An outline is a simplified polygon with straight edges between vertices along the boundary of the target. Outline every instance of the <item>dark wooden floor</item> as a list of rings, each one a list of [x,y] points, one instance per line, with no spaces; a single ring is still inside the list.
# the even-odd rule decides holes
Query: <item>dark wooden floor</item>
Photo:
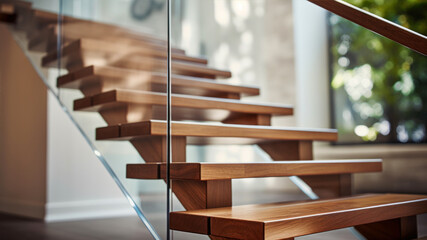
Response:
[[[111,240],[139,240],[152,239],[140,221],[137,217],[127,217],[104,219],[49,223],[8,215],[0,214],[0,239],[3,240],[88,240],[96,239]],[[349,233],[343,230],[336,231],[312,235],[297,239],[314,239],[318,240],[325,239],[348,239]],[[418,224],[420,236],[427,236],[427,213],[418,217]],[[174,239],[200,239],[202,235],[182,235],[178,234]]]
[[[151,239],[147,231],[141,222],[137,217],[128,217],[105,219],[49,223],[7,215],[0,214],[0,240],[57,240],[90,240],[94,239],[113,240],[134,240]]]

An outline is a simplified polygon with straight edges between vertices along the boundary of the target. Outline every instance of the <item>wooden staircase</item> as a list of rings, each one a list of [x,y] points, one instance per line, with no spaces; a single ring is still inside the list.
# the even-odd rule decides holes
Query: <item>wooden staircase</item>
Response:
[[[351,185],[351,174],[382,171],[382,160],[341,160],[313,161],[313,141],[337,141],[337,131],[329,129],[312,129],[270,126],[272,116],[293,115],[293,107],[285,105],[257,104],[242,101],[241,97],[258,95],[261,91],[256,87],[235,85],[216,81],[215,78],[231,78],[231,72],[210,67],[206,59],[189,56],[181,49],[174,48],[172,56],[172,161],[170,168],[172,190],[187,211],[170,213],[170,225],[173,230],[183,231],[208,235],[213,239],[292,239],[299,236],[353,226],[369,239],[408,239],[417,238],[416,215],[427,212],[427,196],[415,195],[383,194],[352,196]],[[164,40],[134,32],[112,25],[65,17],[62,28],[65,35],[59,59],[56,47],[57,31],[56,14],[30,9],[29,5],[2,3],[0,7],[1,20],[7,19],[15,22],[16,28],[25,32],[29,42],[29,50],[46,53],[41,62],[42,67],[57,67],[59,63],[68,73],[56,79],[58,88],[79,89],[85,97],[74,101],[74,111],[98,112],[108,125],[96,129],[96,139],[101,141],[130,141],[147,164],[129,164],[126,170],[128,179],[166,179],[166,142],[167,124],[165,120],[166,98],[166,46]],[[232,179],[300,176],[322,200],[238,206],[232,206]],[[257,145],[271,157],[272,162],[247,163],[232,163],[224,159],[222,163],[192,163],[186,157],[186,146],[191,145],[213,145]],[[4,11],[8,5],[14,10]],[[15,17],[5,18],[7,14]]]

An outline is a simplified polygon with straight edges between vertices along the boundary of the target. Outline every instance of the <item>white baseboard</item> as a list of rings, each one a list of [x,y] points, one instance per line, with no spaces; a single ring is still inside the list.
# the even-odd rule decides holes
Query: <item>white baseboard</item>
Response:
[[[127,216],[135,215],[135,212],[127,200],[123,198],[118,199],[94,200],[79,201],[48,203],[46,205],[46,214],[44,218],[46,222],[53,222],[64,221],[79,220],[90,219],[105,218]]]
[[[42,202],[38,202],[23,200],[6,198],[0,197],[0,212],[32,218],[43,220],[45,216],[45,204]]]

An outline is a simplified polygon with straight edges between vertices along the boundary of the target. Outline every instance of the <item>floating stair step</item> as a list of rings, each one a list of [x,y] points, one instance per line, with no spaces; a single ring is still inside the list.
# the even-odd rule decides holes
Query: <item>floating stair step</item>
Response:
[[[311,129],[287,127],[254,126],[227,124],[214,124],[186,122],[179,122],[173,121],[171,125],[172,135],[177,137],[180,136],[187,137],[187,143],[195,145],[217,144],[221,145],[234,144],[252,144],[275,141],[337,141],[337,131],[330,129]],[[165,136],[167,131],[167,126],[166,121],[156,120],[152,120],[142,122],[117,125],[99,128],[95,131],[97,140],[129,140],[141,138],[146,138],[152,136]]]
[[[172,106],[172,119],[177,120],[221,121],[229,119],[240,119],[245,122],[248,116],[267,116],[269,120],[272,115],[293,115],[293,108],[290,106],[246,103],[239,100],[218,98],[173,94],[171,98]],[[75,100],[74,103],[74,110],[98,112],[108,112],[108,114],[123,115],[122,122],[108,123],[113,124],[142,121],[153,119],[166,120],[166,111],[167,95],[164,93],[159,93],[146,91],[130,90],[112,90],[112,91],[101,93],[93,96]]]
[[[58,15],[55,13],[41,10],[37,9],[27,8],[27,9],[19,12],[18,15],[17,28],[24,31],[28,35],[32,32],[36,32],[40,30],[44,27],[51,24],[57,24],[58,19]],[[79,19],[67,16],[63,16],[62,19],[63,22],[70,22],[79,21]]]
[[[62,56],[61,63],[65,66],[72,65],[76,62],[81,62],[85,65],[88,62],[108,64],[109,63],[128,56],[139,55],[149,57],[167,59],[167,49],[161,46],[146,44],[133,45],[125,42],[127,41],[119,42],[113,42],[102,40],[85,38],[77,40],[63,47],[61,51]],[[173,60],[195,63],[206,64],[207,60],[205,59],[190,57],[180,53],[172,53]],[[42,60],[42,65],[52,67],[58,65],[58,52],[55,50],[46,55]]]
[[[154,43],[161,45],[166,46],[166,40],[140,32],[110,24],[81,19],[68,16],[62,16],[62,28],[64,36],[79,32],[82,36],[77,37],[75,40],[86,36],[88,37],[103,38],[116,37],[125,38]],[[37,32],[43,32],[45,28],[52,26],[55,28],[57,24],[58,15],[55,13],[32,8],[32,11],[22,16],[23,18],[21,25],[25,25],[25,29],[29,37],[32,36],[38,35]]]
[[[374,172],[378,172],[382,171],[382,161],[378,159],[371,159],[367,160],[327,160],[305,161],[279,161],[271,162],[249,163],[170,163],[170,178],[178,180],[197,180],[201,181],[246,178],[279,177],[314,175],[343,174],[353,173]],[[166,178],[166,163],[148,163],[144,164],[127,164],[127,178],[142,179],[162,179]]]
[[[57,85],[60,88],[80,89],[86,97],[88,96],[115,89],[126,89],[143,90],[161,92],[166,92],[166,86],[167,78],[166,74],[126,69],[104,66],[89,66],[58,78]],[[240,99],[240,95],[247,96],[259,95],[260,91],[258,87],[236,85],[224,83],[207,79],[178,75],[172,75],[172,92],[182,94]]]
[[[282,203],[251,205],[222,208],[195,210],[184,212],[172,212],[170,215],[171,229],[235,239],[284,239],[364,224],[420,214],[427,212],[427,196],[418,195],[384,194],[372,194],[338,199],[313,201],[296,203]]]
[[[158,50],[148,47],[130,47],[121,44],[117,44],[122,47],[115,48],[116,44],[110,43],[101,44],[99,40],[87,39],[81,39],[63,47],[61,61],[61,65],[70,71],[77,70],[90,65],[109,65],[123,68],[155,71],[166,72],[167,68],[166,51]],[[177,54],[173,54],[172,72],[176,74],[213,78],[220,77],[227,78],[231,77],[231,72],[210,68],[203,64],[197,63],[200,59]],[[57,67],[57,57],[56,50],[46,55],[42,60],[43,67]],[[111,47],[106,46],[111,44]]]
[[[64,23],[61,27],[62,32],[61,37],[61,44],[64,46],[81,38],[98,39],[109,42],[137,46],[153,46],[161,47],[167,52],[167,48],[166,41],[160,40],[148,35],[142,33],[135,36],[128,36],[127,32],[131,31],[109,25],[104,25],[97,22],[89,22],[85,23],[79,22],[73,22],[69,23]],[[48,52],[53,51],[57,49],[57,45],[58,29],[56,24],[50,24],[45,26],[37,31],[29,32],[28,35],[29,42],[28,47],[31,51]],[[172,47],[171,50],[174,53],[185,54],[184,50]],[[202,63],[206,63],[208,61],[203,59]]]

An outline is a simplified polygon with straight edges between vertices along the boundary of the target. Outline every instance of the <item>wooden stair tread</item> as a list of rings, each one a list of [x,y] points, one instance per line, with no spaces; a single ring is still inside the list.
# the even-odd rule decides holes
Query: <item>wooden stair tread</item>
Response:
[[[102,90],[107,91],[116,88],[124,89],[147,90],[146,82],[154,84],[159,87],[152,87],[160,91],[165,89],[167,78],[166,74],[152,72],[127,69],[105,66],[89,66],[58,78],[57,85],[60,88],[67,88],[84,90],[85,87],[90,87],[95,85],[102,86]],[[212,96],[221,96],[225,94],[240,94],[246,96],[250,96],[259,95],[260,91],[258,87],[249,86],[235,85],[226,83],[222,83],[208,79],[178,75],[172,75],[172,92],[191,95]],[[90,92],[93,93],[101,93],[99,92]]]
[[[420,214],[427,212],[427,196],[417,195],[391,194],[373,194],[336,199],[311,201],[296,203],[282,203],[251,205],[197,210],[171,213],[171,229],[205,234],[236,239],[283,239],[364,224],[402,217]]]
[[[198,180],[202,181],[244,178],[279,177],[310,175],[344,174],[348,173],[379,172],[382,170],[382,161],[378,159],[369,159],[364,160],[327,160],[305,161],[285,161],[246,163],[170,163],[170,175],[171,179],[186,180]],[[166,175],[166,163],[148,163],[144,164],[127,164],[127,178],[144,179],[163,179]]]
[[[145,34],[131,35],[128,34],[130,30],[121,29],[120,27],[109,25],[105,25],[101,23],[95,22],[81,23],[83,22],[65,22],[62,26],[62,45],[64,45],[82,38],[87,38],[107,40],[112,42],[123,43],[134,45],[154,45],[166,48],[166,40],[161,40]],[[29,49],[33,51],[39,51],[44,52],[55,49],[57,47],[56,40],[58,35],[56,23],[43,26],[37,31],[33,31],[28,34],[29,44]],[[177,53],[185,54],[185,51],[181,49],[172,47],[172,52]]]
[[[140,44],[136,45],[125,41],[121,42],[87,38],[83,38],[74,41],[62,47],[61,52],[62,58],[61,63],[66,64],[86,57],[91,58],[99,58],[106,57],[110,59],[112,58],[123,57],[130,55],[140,54],[145,56],[149,56],[166,59],[168,53],[166,48],[162,46],[158,46],[150,44]],[[172,53],[172,60],[183,61],[202,64],[207,64],[207,60],[203,58],[191,57],[181,53]],[[57,50],[53,50],[43,57],[42,62],[42,66],[57,66],[58,55]]]
[[[62,28],[65,35],[70,35],[73,33],[78,33],[82,34],[82,37],[87,36],[99,38],[115,36],[143,41],[144,42],[151,42],[166,46],[167,41],[156,36],[153,36],[117,25],[71,17],[63,14]],[[58,15],[56,13],[33,8],[31,16],[24,16],[30,18],[31,21],[37,23],[28,31],[39,32],[51,26],[56,27]]]
[[[290,127],[286,128],[282,127],[235,125],[236,124],[214,124],[204,123],[182,122],[173,121],[171,125],[172,136],[183,136],[187,137],[187,143],[196,145],[213,144],[253,144],[271,141],[326,141],[337,141],[337,131],[330,129],[316,129],[296,128]],[[156,120],[152,120],[142,122],[117,125],[99,128],[95,131],[97,140],[129,140],[154,136],[166,136],[166,121]]]
[[[105,47],[105,45],[110,45],[110,42],[100,45],[98,40],[90,39],[81,39],[73,42],[62,48],[61,65],[71,71],[84,67],[92,65],[107,65],[130,69],[157,71],[166,72],[167,68],[167,63],[166,59],[167,53],[168,52],[149,47],[130,47],[120,44],[123,47],[115,49],[113,46],[109,47]],[[189,57],[181,54],[173,54],[172,73],[201,77],[216,78],[216,77],[227,78],[231,77],[231,72],[217,69],[209,67],[203,64],[197,63],[198,58]],[[55,50],[42,58],[42,65],[45,67],[57,67],[58,58]],[[197,62],[187,62],[193,60]],[[179,56],[178,61],[176,56]],[[117,44],[111,43],[115,46]]]
[[[293,109],[291,106],[251,103],[243,102],[239,100],[208,97],[193,96],[177,94],[172,94],[171,100],[174,113],[173,115],[176,119],[197,120],[214,120],[221,121],[232,115],[236,117],[235,113],[240,114],[257,114],[280,115],[293,115]],[[123,106],[138,105],[154,105],[165,106],[167,102],[167,97],[166,93],[162,93],[134,90],[124,90],[118,89],[98,94],[93,96],[75,100],[74,103],[74,110],[93,111],[98,111],[112,109]],[[184,109],[184,113],[179,111]]]

